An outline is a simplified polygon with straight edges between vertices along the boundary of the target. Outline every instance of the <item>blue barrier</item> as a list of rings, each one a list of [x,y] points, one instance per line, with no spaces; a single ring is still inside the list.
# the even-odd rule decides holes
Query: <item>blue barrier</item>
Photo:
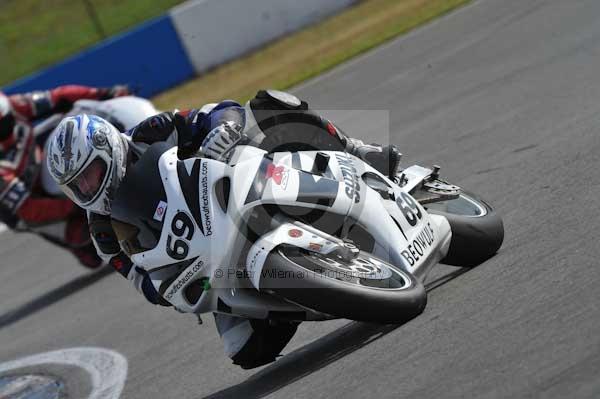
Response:
[[[162,16],[143,24],[132,30],[107,40],[62,62],[16,82],[2,89],[9,94],[48,89],[64,84],[75,83],[101,87],[121,83],[126,83],[137,89],[140,96],[148,97],[179,84],[195,75],[195,71],[182,45],[169,16]]]

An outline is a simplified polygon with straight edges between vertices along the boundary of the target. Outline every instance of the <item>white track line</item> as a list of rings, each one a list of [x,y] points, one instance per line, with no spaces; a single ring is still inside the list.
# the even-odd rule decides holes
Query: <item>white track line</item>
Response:
[[[83,368],[91,377],[92,385],[92,391],[88,399],[118,399],[124,387],[127,374],[128,364],[126,358],[118,352],[101,348],[89,347],[81,347],[58,350],[30,356],[0,364],[0,373],[4,373],[8,371],[14,371],[21,368],[46,364],[61,364]]]

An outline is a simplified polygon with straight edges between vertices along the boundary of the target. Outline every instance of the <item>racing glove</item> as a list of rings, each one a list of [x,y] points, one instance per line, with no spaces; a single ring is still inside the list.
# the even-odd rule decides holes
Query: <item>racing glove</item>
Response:
[[[201,151],[203,155],[209,158],[225,162],[227,161],[232,151],[243,139],[242,126],[232,121],[227,121],[211,130],[201,144]]]

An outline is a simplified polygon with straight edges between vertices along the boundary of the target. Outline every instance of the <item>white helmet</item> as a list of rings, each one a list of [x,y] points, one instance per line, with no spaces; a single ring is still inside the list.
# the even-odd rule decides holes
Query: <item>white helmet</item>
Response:
[[[51,136],[47,154],[47,165],[51,175],[65,194],[79,206],[93,212],[108,215],[110,211],[111,201],[115,192],[124,176],[126,170],[127,154],[128,145],[126,140],[112,124],[97,116],[84,114],[63,119]]]

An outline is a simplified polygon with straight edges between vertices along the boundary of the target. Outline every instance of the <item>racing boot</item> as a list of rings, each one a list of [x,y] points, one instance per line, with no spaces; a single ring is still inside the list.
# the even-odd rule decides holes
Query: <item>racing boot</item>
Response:
[[[345,137],[346,151],[353,155],[358,157],[383,174],[387,176],[391,179],[394,179],[399,169],[400,160],[402,155],[396,146],[392,144],[392,145],[383,146],[375,144],[366,144],[360,140],[348,137]]]

